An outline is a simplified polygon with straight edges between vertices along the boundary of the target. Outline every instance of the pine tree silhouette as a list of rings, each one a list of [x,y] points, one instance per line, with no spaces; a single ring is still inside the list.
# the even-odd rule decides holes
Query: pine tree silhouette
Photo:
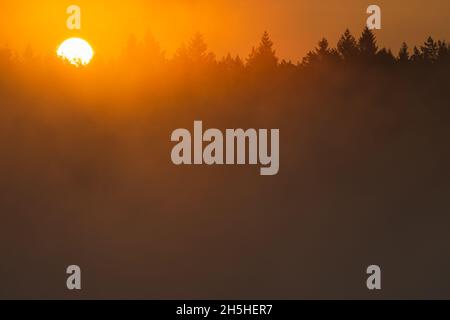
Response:
[[[160,46],[159,44],[150,32],[147,32],[144,38],[143,45],[143,54],[145,55],[145,59],[153,64],[161,63],[165,61],[165,52],[162,51]]]
[[[273,44],[267,31],[265,31],[263,35],[260,43],[258,48],[253,48],[251,53],[247,60],[247,66],[249,69],[261,71],[268,71],[273,70],[277,67],[278,63],[278,58],[276,57],[276,53],[273,48]]]
[[[422,64],[424,60],[423,56],[421,52],[417,47],[418,46],[414,46],[413,51],[413,53],[410,59],[410,61],[414,63],[415,65],[420,64]]]
[[[208,51],[208,47],[206,43],[202,34],[196,33],[189,44],[187,51],[187,55],[189,60],[194,64],[209,63],[213,62],[215,58],[213,54]]]
[[[397,61],[401,64],[406,64],[410,62],[410,57],[407,44],[404,42],[403,41],[401,48],[400,48]]]
[[[425,63],[433,63],[437,61],[438,57],[438,45],[430,36],[421,48],[422,56],[424,60]]]
[[[446,41],[438,41],[438,61],[442,63],[449,62],[450,62],[450,45],[447,44]]]
[[[395,64],[396,60],[390,49],[383,48],[378,52],[376,57],[379,63],[383,65],[391,65]]]
[[[232,54],[228,53],[227,56],[222,58],[220,62],[219,60],[219,65],[223,66],[227,69],[232,69],[234,65],[234,60],[231,55]]]
[[[244,68],[244,64],[240,57],[238,56],[237,55],[234,59],[229,52],[227,56],[223,57],[219,62],[218,65],[224,69],[228,71],[242,71]]]
[[[343,35],[341,37],[338,42],[337,49],[339,54],[340,54],[344,61],[349,62],[354,61],[355,59],[358,55],[358,48],[356,40],[352,34],[351,33],[349,29],[347,29]]]
[[[171,65],[177,66],[174,71],[190,70],[190,72],[202,72],[216,65],[216,59],[213,53],[208,51],[208,47],[206,43],[202,34],[196,33],[190,41],[187,46],[183,44],[175,53],[173,58],[170,62]]]
[[[335,49],[331,49],[330,50],[328,40],[325,38],[319,41],[318,46],[314,51],[310,51],[302,61],[302,65],[307,66],[315,65],[324,63],[326,64],[331,63],[338,62],[340,58],[339,55]]]
[[[378,51],[378,48],[376,42],[376,38],[373,32],[366,26],[360,38],[359,37],[358,45],[359,53],[363,61],[369,62],[373,61]]]
[[[182,64],[180,65],[188,64],[189,59],[188,56],[188,51],[186,45],[183,43],[176,51],[171,61],[172,63],[177,64]]]

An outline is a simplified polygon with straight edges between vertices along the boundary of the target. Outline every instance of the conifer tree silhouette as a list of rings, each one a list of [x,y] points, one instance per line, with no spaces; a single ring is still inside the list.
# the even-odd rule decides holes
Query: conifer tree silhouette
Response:
[[[175,53],[173,59],[169,62],[173,65],[177,66],[176,71],[186,70],[190,70],[194,72],[199,71],[204,71],[209,69],[216,64],[216,59],[213,53],[208,51],[208,46],[205,41],[203,35],[197,32],[190,41],[187,46],[183,44]]]
[[[244,62],[238,54],[234,60],[234,62],[235,66],[236,66],[240,69],[242,69],[244,66]]]
[[[153,70],[158,67],[162,66],[166,62],[165,54],[161,49],[158,42],[155,39],[150,32],[147,32],[143,40],[138,40],[134,35],[130,35],[128,40],[127,45],[122,53],[122,59],[129,60],[135,62],[127,68],[133,70],[138,70],[144,68]]]
[[[410,61],[417,65],[418,64],[420,64],[424,62],[423,56],[421,52],[416,45],[415,47],[414,45],[413,52],[413,53],[410,59]]]
[[[432,38],[430,36],[421,48],[422,56],[425,63],[433,63],[437,61],[438,57],[438,45]]]
[[[369,62],[373,61],[378,51],[378,48],[376,42],[376,38],[373,32],[366,26],[360,38],[359,37],[358,45],[359,53],[363,61]]]
[[[292,62],[291,60],[287,60],[283,59],[280,63],[280,65],[279,63],[280,68],[287,69],[295,68],[295,66]]]
[[[233,78],[240,75],[244,73],[245,69],[245,66],[243,62],[239,56],[233,57],[229,52],[228,54],[219,61],[218,61],[217,65],[219,69],[219,71],[229,75],[233,77]]]
[[[396,60],[390,49],[383,48],[377,53],[376,57],[379,63],[383,65],[391,65],[395,64]]]
[[[344,33],[339,40],[337,45],[337,49],[342,58],[345,62],[349,62],[354,61],[358,54],[358,48],[356,40],[352,34],[351,33],[349,29],[347,29]]]
[[[314,51],[310,51],[304,58],[302,63],[304,66],[313,65],[324,63],[326,64],[336,62],[338,62],[340,58],[339,55],[335,49],[330,49],[328,41],[326,38],[321,38],[323,39],[319,41],[318,46]]]
[[[193,64],[208,63],[213,62],[215,58],[213,54],[208,51],[208,46],[205,41],[203,35],[197,32],[191,40],[187,49],[187,54],[188,58]]]
[[[161,50],[161,48],[159,44],[154,37],[151,32],[147,32],[144,38],[143,45],[143,54],[145,55],[145,59],[153,64],[161,63],[165,61],[165,52]]]
[[[228,53],[227,56],[223,57],[219,63],[219,65],[223,67],[228,70],[238,70],[243,68],[244,66],[243,62],[242,61],[239,56],[237,56],[234,58],[232,57],[230,53]]]
[[[438,43],[438,61],[441,62],[450,62],[450,45],[447,44],[446,41],[443,41],[439,40]]]
[[[400,64],[406,64],[410,62],[410,57],[407,44],[404,42],[403,42],[398,55],[398,59],[397,59]]]
[[[253,48],[251,53],[247,60],[247,66],[249,69],[261,71],[268,71],[273,70],[277,67],[278,63],[278,58],[276,57],[276,53],[273,47],[274,45],[267,31],[265,31],[263,35],[260,43],[258,48]]]

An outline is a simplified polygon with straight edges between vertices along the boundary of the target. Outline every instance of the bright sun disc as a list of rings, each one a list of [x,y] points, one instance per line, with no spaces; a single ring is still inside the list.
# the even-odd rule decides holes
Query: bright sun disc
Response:
[[[89,64],[92,59],[94,55],[93,49],[88,42],[82,39],[78,38],[71,38],[66,40],[61,44],[57,50],[57,55],[62,59],[78,67],[83,66]]]

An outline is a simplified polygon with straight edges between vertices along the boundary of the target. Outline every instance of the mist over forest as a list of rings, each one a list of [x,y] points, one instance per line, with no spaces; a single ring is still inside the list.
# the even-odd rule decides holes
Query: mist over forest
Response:
[[[397,54],[377,43],[375,35],[367,29],[357,36],[345,30],[335,49],[324,38],[299,62],[286,61],[276,55],[276,41],[266,32],[247,57],[218,57],[208,50],[207,41],[198,33],[170,59],[150,35],[141,40],[131,37],[121,57],[114,61],[95,59],[87,67],[75,68],[52,56],[36,56],[30,47],[21,55],[6,48],[0,49],[0,249],[2,253],[0,298],[67,298],[64,269],[69,264],[81,265],[88,288],[80,294],[85,298],[207,299],[248,299],[365,298],[370,296],[363,284],[365,267],[374,263],[383,265],[387,285],[381,294],[385,298],[449,298],[449,246],[450,172],[450,85],[450,44],[428,37],[421,46],[410,48],[405,43]],[[256,166],[174,166],[170,159],[172,130],[191,127],[196,119],[209,128],[280,128],[280,173],[273,177],[261,177]]]

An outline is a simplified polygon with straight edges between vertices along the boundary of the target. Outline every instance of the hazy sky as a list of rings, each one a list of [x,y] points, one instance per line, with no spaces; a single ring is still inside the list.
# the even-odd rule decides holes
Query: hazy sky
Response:
[[[371,4],[378,4],[382,9],[382,30],[376,33],[380,43],[396,50],[402,41],[406,41],[410,44],[419,44],[429,35],[450,40],[450,1],[434,0],[378,0],[374,1],[354,0],[241,0],[237,1],[215,0],[130,0],[126,1],[112,0],[40,0],[16,1],[2,1],[0,8],[0,45],[7,45],[12,48],[22,50],[29,44],[39,53],[54,52],[57,45],[65,39],[78,34],[66,29],[66,8],[71,4],[79,4],[82,10],[82,36],[90,41],[97,53],[104,56],[113,56],[119,53],[131,33],[141,38],[149,29],[169,55],[197,31],[203,32],[211,50],[220,56],[229,52],[246,56],[250,51],[252,46],[258,43],[263,30],[268,30],[273,38],[279,57],[298,60],[325,35],[334,46],[339,35],[348,27],[355,33],[360,33],[366,21],[366,8]]]

